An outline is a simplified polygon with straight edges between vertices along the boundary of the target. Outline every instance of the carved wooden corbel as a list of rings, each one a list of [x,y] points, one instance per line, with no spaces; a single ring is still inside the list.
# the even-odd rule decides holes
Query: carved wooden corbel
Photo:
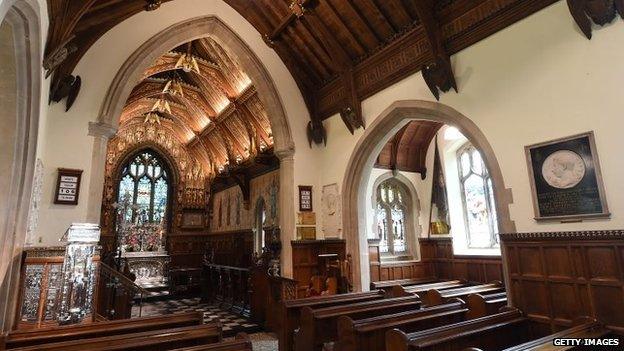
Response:
[[[598,25],[603,26],[613,21],[618,13],[624,20],[624,0],[567,0],[568,5],[571,15],[583,33],[588,39],[592,39],[592,22]]]
[[[321,121],[316,119],[312,119],[314,120],[309,121],[307,127],[307,135],[310,148],[313,142],[318,145],[322,144],[327,145],[327,138],[326,131]]]
[[[448,92],[452,87],[456,92],[458,91],[452,68],[450,63],[450,59],[439,59],[434,63],[422,68],[422,75],[427,85],[437,100],[441,99],[439,91]]]
[[[67,74],[60,78],[56,79],[54,85],[50,88],[49,103],[56,102],[60,102],[62,99],[67,98],[65,111],[67,112],[72,106],[76,99],[79,93],[81,86],[81,77]]]
[[[427,85],[437,100],[441,99],[439,91],[448,92],[452,87],[457,93],[457,87],[449,56],[444,46],[442,32],[434,11],[434,3],[430,0],[415,1],[414,4],[424,30],[431,49],[431,53],[433,57],[433,63],[422,68],[422,75]]]

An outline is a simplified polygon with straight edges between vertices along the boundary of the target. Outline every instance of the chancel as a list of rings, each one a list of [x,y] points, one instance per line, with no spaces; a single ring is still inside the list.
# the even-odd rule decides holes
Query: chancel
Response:
[[[443,0],[0,0],[0,350],[172,350],[348,351],[443,350],[472,351],[619,348],[624,344],[624,205],[622,175],[624,47],[624,0]]]

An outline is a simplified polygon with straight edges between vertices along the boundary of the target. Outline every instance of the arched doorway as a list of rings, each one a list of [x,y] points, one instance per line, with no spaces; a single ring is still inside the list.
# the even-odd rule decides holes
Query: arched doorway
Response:
[[[15,309],[20,266],[19,260],[28,226],[28,218],[36,159],[37,137],[39,121],[42,68],[40,63],[42,59],[39,5],[36,1],[18,0],[20,1],[4,1],[0,6],[0,65],[3,69],[3,73],[0,77],[0,90],[3,94],[0,104],[0,148],[2,152],[0,156],[0,190],[3,195],[0,201],[0,285],[0,332],[10,330]]]
[[[266,108],[272,131],[274,142],[274,153],[280,160],[280,170],[279,219],[281,232],[294,233],[295,213],[293,204],[294,194],[294,143],[289,124],[279,95],[271,77],[262,63],[242,39],[216,16],[202,16],[178,23],[162,31],[148,40],[131,55],[118,72],[108,90],[96,123],[90,123],[90,135],[94,136],[93,161],[89,185],[90,194],[100,194],[104,182],[103,171],[106,157],[107,139],[116,133],[120,115],[126,101],[136,83],[144,72],[162,53],[191,40],[204,37],[210,37],[229,48],[240,61],[242,67],[256,87],[261,101]],[[282,262],[282,273],[286,276],[292,276],[290,245],[290,235],[281,235],[282,254],[285,258]],[[87,218],[96,222],[100,216],[101,196],[93,195],[89,197]]]
[[[430,120],[444,123],[455,127],[464,135],[482,152],[485,165],[490,171],[496,203],[496,210],[498,214],[498,228],[501,233],[515,231],[515,223],[510,219],[509,206],[512,202],[511,190],[506,188],[499,165],[492,148],[484,135],[474,122],[449,106],[434,102],[416,100],[396,101],[382,113],[368,128],[357,144],[347,166],[343,186],[343,221],[344,235],[347,242],[347,248],[353,259],[353,272],[360,272],[354,276],[354,286],[356,290],[368,290],[370,273],[369,272],[366,227],[366,187],[376,158],[387,141],[402,127],[413,120]]]

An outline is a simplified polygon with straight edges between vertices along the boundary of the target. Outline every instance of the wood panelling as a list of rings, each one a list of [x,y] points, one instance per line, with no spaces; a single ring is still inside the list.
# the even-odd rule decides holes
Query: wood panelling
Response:
[[[609,327],[624,331],[624,263],[623,259],[624,247],[624,231],[589,231],[585,232],[504,234],[500,236],[506,255],[506,265],[509,271],[509,279],[511,286],[509,290],[511,303],[533,319],[546,323],[554,330],[569,326],[575,318],[582,316],[593,316]]]
[[[251,268],[253,251],[253,231],[250,229],[245,230],[215,233],[204,235],[204,246],[199,248],[203,253],[207,252],[211,263],[221,265],[245,268]]]
[[[423,279],[433,278],[438,279],[460,279],[473,282],[488,283],[496,280],[503,281],[502,262],[500,256],[454,256],[451,238],[422,238],[419,240],[420,246],[421,260],[381,262],[377,244],[369,244],[369,253],[371,282],[410,278]]]
[[[339,239],[329,239],[325,240],[302,240],[292,241],[293,277],[297,282],[297,298],[305,297],[306,290],[313,275],[318,275],[321,269],[318,255],[323,254],[338,254],[338,260],[345,260],[346,256],[346,247],[345,240]]]
[[[435,278],[435,268],[433,262],[423,262],[414,260],[390,262],[381,262],[380,259],[379,248],[378,244],[371,243],[369,246],[369,252],[370,268],[371,282],[375,282],[400,279],[423,278]]]

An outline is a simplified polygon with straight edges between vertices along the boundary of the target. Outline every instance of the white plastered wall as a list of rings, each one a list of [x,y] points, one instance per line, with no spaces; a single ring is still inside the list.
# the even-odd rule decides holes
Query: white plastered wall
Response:
[[[37,234],[42,245],[54,244],[71,222],[86,220],[91,163],[92,159],[93,138],[87,135],[89,122],[95,122],[108,88],[119,69],[129,56],[144,42],[165,28],[188,19],[200,16],[215,15],[230,27],[254,52],[262,62],[274,81],[286,112],[295,144],[295,184],[314,185],[316,199],[320,199],[319,174],[316,160],[319,148],[309,149],[305,129],[309,116],[300,92],[288,71],[275,52],[266,45],[257,31],[232,8],[220,0],[177,0],[162,5],[160,9],[152,12],[141,12],[116,26],[95,43],[78,64],[74,73],[82,77],[83,84],[80,94],[71,110],[64,113],[64,102],[50,107],[45,149],[46,153],[44,186],[40,222]],[[57,167],[84,169],[78,206],[54,205],[53,200]]]
[[[443,94],[440,102],[450,106],[474,121],[484,134],[494,150],[502,171],[506,186],[511,188],[514,200],[510,210],[518,231],[531,231],[609,229],[624,227],[624,184],[621,180],[624,164],[621,154],[624,144],[621,132],[624,127],[624,98],[622,88],[624,77],[624,50],[621,45],[624,41],[624,21],[618,18],[614,23],[603,28],[595,28],[593,40],[589,41],[578,30],[571,17],[565,2],[558,2],[453,56],[452,60],[460,93],[451,92]],[[562,224],[557,222],[539,223],[533,220],[534,215],[524,149],[525,145],[588,131],[595,131],[609,207],[612,214],[611,219]],[[324,122],[329,136],[327,147],[321,155],[321,184],[337,183],[342,186],[348,160],[363,132],[362,128],[351,136],[337,115]],[[434,100],[419,72],[364,100],[363,113],[367,126],[393,102],[399,100]],[[422,209],[429,206],[421,196]]]

